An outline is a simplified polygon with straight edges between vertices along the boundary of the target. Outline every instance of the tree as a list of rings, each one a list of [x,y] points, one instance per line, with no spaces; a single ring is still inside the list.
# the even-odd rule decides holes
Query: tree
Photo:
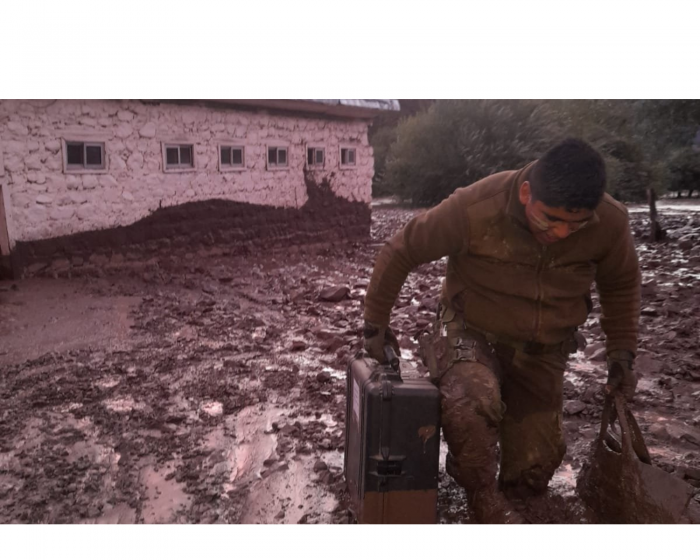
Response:
[[[687,191],[690,198],[695,190],[700,190],[700,153],[693,148],[684,148],[674,152],[667,162],[667,170],[669,182],[669,190],[676,193],[680,197],[683,191]]]
[[[459,187],[465,186],[496,172],[520,167],[542,155],[553,142],[563,137],[563,131],[545,103],[532,101],[475,100],[439,100],[428,109],[402,121],[398,126],[395,140],[388,153],[384,179],[387,189],[415,205],[435,205]]]

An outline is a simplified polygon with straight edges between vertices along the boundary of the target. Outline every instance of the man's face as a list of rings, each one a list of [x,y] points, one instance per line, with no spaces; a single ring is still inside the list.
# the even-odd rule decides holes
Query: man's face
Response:
[[[583,209],[578,210],[574,209],[556,208],[548,206],[540,201],[533,199],[529,182],[524,182],[520,188],[520,201],[525,207],[525,212],[530,230],[537,241],[543,245],[549,245],[565,238],[586,226],[588,221],[592,218],[594,211]]]

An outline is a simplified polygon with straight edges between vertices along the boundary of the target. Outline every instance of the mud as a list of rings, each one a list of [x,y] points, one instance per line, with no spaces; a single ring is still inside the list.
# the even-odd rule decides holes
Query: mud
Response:
[[[308,172],[304,179],[308,200],[299,208],[286,208],[216,199],[187,203],[175,206],[155,209],[150,215],[130,225],[85,232],[46,239],[17,243],[11,255],[14,277],[48,276],[54,277],[99,276],[105,269],[124,272],[140,268],[151,258],[153,263],[174,249],[197,251],[216,248],[213,252],[226,255],[247,255],[274,247],[319,243],[329,245],[334,242],[368,238],[370,228],[370,209],[367,204],[337,196],[332,189],[333,173],[319,183]]]
[[[0,523],[351,523],[342,475],[345,369],[348,357],[359,348],[362,302],[378,247],[416,212],[386,205],[374,207],[371,241],[317,249],[292,247],[283,253],[239,255],[203,248],[174,248],[142,269],[104,271],[102,276],[61,280],[41,279],[0,284]],[[660,203],[660,215],[669,231],[669,241],[650,247],[643,241],[648,229],[644,212],[632,212],[644,274],[644,307],[638,368],[642,376],[632,409],[640,422],[655,464],[700,488],[700,356],[698,349],[700,299],[700,206],[665,209]],[[597,517],[576,497],[576,477],[598,429],[603,401],[600,391],[605,378],[598,303],[584,329],[590,347],[570,362],[564,383],[567,454],[546,495],[515,504],[528,520],[537,523],[595,523]],[[392,324],[401,343],[404,367],[422,371],[413,335],[432,319],[445,261],[423,266],[409,278],[398,300]],[[470,523],[463,492],[444,472],[444,443],[439,493],[440,523]]]

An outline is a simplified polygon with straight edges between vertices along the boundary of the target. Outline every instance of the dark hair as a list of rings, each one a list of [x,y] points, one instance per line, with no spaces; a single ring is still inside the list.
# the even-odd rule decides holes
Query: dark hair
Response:
[[[606,174],[605,163],[601,155],[587,143],[579,139],[569,138],[550,149],[533,167],[530,179],[532,197],[550,207],[571,210],[585,209],[592,210],[598,206],[604,194],[606,185]]]

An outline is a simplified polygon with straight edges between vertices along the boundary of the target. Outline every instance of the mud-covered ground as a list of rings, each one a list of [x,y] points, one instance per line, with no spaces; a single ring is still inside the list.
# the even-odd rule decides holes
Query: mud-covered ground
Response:
[[[128,270],[108,272],[97,278],[42,279],[0,284],[0,523],[344,523],[351,522],[342,476],[345,370],[349,356],[359,348],[362,302],[376,251],[415,211],[378,205],[374,210],[372,241],[332,250],[291,249],[260,257],[230,257],[222,247],[160,257]],[[637,367],[642,376],[634,408],[656,464],[700,488],[700,280],[700,206],[669,203],[660,210],[664,226],[670,230],[668,241],[651,247],[645,243],[645,212],[632,212],[644,275],[641,341]],[[546,496],[517,505],[534,523],[589,523],[597,521],[575,495],[575,477],[595,436],[601,412],[604,354],[597,307],[584,329],[590,346],[572,360],[566,375],[564,408],[568,453]],[[445,262],[423,266],[409,277],[392,319],[403,347],[404,368],[420,371],[414,334],[432,319]],[[441,523],[469,523],[463,491],[441,471],[439,503]]]

